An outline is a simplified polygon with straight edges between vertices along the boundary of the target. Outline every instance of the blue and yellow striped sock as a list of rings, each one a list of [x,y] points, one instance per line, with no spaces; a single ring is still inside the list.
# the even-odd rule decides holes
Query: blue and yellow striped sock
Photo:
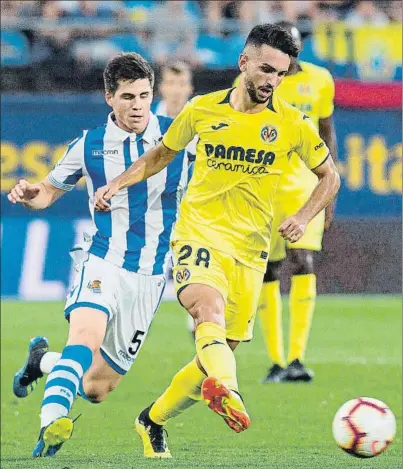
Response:
[[[89,368],[92,362],[92,352],[88,347],[81,345],[69,345],[64,348],[60,359],[53,368],[46,381],[44,397],[42,402],[41,417],[41,428],[45,427],[58,418],[67,416],[76,398],[80,380]]]

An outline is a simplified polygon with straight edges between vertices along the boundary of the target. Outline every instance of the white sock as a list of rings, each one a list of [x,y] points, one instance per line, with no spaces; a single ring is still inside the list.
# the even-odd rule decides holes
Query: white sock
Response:
[[[51,371],[55,365],[59,360],[61,356],[61,354],[62,353],[49,351],[45,353],[41,359],[40,364],[40,369],[42,373],[47,374],[51,373]]]

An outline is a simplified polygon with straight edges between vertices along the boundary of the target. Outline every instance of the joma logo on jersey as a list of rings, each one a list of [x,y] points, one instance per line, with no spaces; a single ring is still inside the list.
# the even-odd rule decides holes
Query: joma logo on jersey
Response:
[[[223,145],[219,145],[205,144],[205,149],[207,157],[213,156],[216,158],[220,158],[228,160],[239,161],[244,161],[248,163],[251,163],[267,165],[272,165],[275,159],[275,154],[272,152],[266,152],[266,150],[249,149],[245,149],[241,147],[237,146],[231,146],[227,148]]]
[[[276,128],[272,126],[266,126],[262,128],[261,132],[261,136],[262,140],[266,143],[270,143],[274,142],[277,138],[278,137],[278,133]]]
[[[113,155],[118,154],[118,150],[92,150],[92,156],[98,156]]]

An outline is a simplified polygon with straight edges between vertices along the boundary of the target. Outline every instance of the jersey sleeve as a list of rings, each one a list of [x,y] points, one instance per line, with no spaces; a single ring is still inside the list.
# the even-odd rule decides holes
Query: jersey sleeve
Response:
[[[320,136],[314,125],[308,116],[303,115],[301,121],[296,125],[297,133],[297,143],[294,149],[309,169],[314,169],[322,164],[326,160],[329,155],[329,150],[327,146]]]
[[[185,148],[192,140],[196,134],[194,119],[194,105],[195,99],[188,102],[170,126],[163,138],[162,142],[166,147],[175,151],[179,151]]]
[[[82,136],[77,138],[68,144],[67,150],[61,159],[57,163],[53,169],[48,175],[49,182],[56,188],[66,191],[71,191],[83,175],[84,159],[84,148],[85,132]]]
[[[185,150],[188,158],[189,162],[194,162],[196,158],[196,149],[199,138],[197,135],[196,135],[191,142],[187,145]]]
[[[322,89],[321,95],[320,106],[320,112],[319,119],[325,119],[329,117],[333,114],[334,110],[334,106],[335,86],[333,78],[330,73],[326,69],[326,73],[324,75],[325,83]]]

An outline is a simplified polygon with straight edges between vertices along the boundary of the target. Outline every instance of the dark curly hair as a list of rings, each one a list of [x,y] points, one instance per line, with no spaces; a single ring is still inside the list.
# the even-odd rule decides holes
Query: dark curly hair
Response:
[[[245,47],[251,45],[257,47],[264,45],[268,45],[285,53],[292,57],[296,58],[299,53],[299,46],[290,33],[280,26],[275,24],[262,24],[254,27],[250,32],[245,43]]]

